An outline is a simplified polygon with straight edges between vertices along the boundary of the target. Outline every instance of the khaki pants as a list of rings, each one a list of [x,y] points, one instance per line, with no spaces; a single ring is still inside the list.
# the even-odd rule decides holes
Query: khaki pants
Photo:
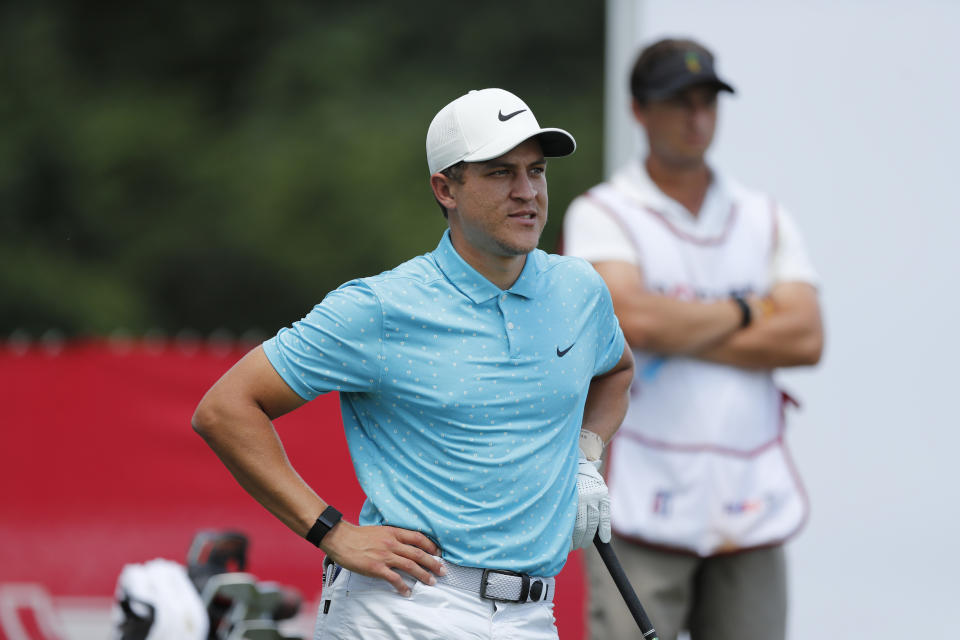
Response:
[[[615,536],[611,542],[621,564],[658,633],[660,640],[675,640],[682,630],[689,630],[691,640],[784,640],[786,633],[786,564],[784,551],[781,546],[707,558],[703,558],[655,550],[628,542]],[[590,590],[589,622],[592,640],[625,640],[642,638],[637,626],[598,554],[586,553]]]

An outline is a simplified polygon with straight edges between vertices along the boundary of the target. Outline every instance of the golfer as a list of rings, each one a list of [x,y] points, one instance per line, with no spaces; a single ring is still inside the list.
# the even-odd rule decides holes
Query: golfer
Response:
[[[206,393],[193,416],[193,425],[247,491],[298,535],[305,537],[327,554],[315,638],[371,639],[392,638],[558,638],[553,615],[554,581],[570,550],[589,545],[596,533],[609,540],[609,503],[605,484],[593,464],[625,415],[634,366],[604,283],[586,260],[545,254],[536,248],[547,217],[547,158],[572,154],[576,141],[563,129],[541,128],[527,104],[502,89],[484,89],[464,95],[439,110],[428,129],[426,146],[431,189],[449,224],[436,249],[379,275],[350,281],[332,292],[305,317],[247,354]],[[329,391],[338,391],[349,452],[366,498],[357,525],[348,522],[304,482],[290,464],[270,421]],[[325,451],[317,451],[317,464],[325,465]]]

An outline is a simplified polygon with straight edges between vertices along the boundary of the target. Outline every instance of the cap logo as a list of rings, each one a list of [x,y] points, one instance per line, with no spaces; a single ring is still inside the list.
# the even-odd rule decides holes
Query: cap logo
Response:
[[[700,73],[702,69],[698,54],[695,52],[691,51],[686,53],[685,58],[685,64],[688,71],[694,74]]]
[[[502,112],[502,110],[498,111],[498,119],[502,122],[507,121],[525,111],[527,109],[523,109],[504,115]]]

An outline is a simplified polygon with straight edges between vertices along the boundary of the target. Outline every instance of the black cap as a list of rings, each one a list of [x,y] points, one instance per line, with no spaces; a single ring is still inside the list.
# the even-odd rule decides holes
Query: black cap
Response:
[[[666,99],[690,87],[698,85],[712,85],[719,91],[734,93],[733,87],[717,75],[714,65],[714,58],[711,52],[693,40],[665,39],[654,43],[644,49],[638,57],[631,74],[630,84],[632,96],[641,102]]]

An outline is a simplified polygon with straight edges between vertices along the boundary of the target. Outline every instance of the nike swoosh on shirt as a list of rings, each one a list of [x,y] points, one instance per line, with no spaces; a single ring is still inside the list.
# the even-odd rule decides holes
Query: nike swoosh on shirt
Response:
[[[502,122],[508,121],[508,120],[525,111],[527,109],[522,109],[506,115],[502,114],[502,111],[498,111],[498,119]]]
[[[557,356],[562,358],[565,355],[572,349],[575,344],[576,343],[573,343],[567,348],[563,350],[559,349],[559,345],[556,349]]]

